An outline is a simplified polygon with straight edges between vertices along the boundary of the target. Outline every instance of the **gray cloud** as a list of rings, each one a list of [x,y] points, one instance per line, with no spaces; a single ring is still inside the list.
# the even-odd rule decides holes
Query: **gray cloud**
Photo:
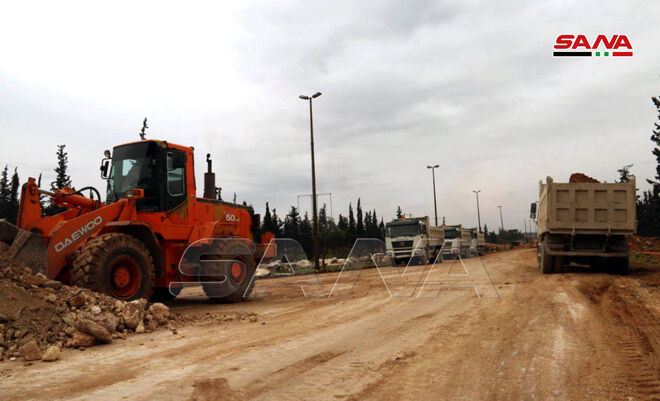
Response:
[[[659,8],[655,3],[631,5],[619,2],[589,1],[570,6],[558,3],[455,1],[292,2],[248,2],[233,10],[213,3],[182,9],[156,3],[128,11],[121,5],[105,19],[91,8],[88,22],[81,22],[64,7],[49,12],[59,24],[44,20],[25,27],[19,22],[33,18],[29,10],[17,8],[5,14],[5,38],[10,30],[15,42],[0,44],[0,162],[19,166],[22,178],[43,171],[52,178],[55,144],[68,144],[74,183],[102,185],[96,169],[103,149],[135,138],[144,114],[151,119],[150,135],[194,146],[201,155],[211,152],[226,199],[234,193],[261,209],[267,200],[283,214],[299,195],[310,193],[308,105],[296,97],[302,93],[324,92],[314,103],[319,192],[332,192],[335,214],[346,213],[346,205],[361,196],[366,209],[376,208],[381,217],[391,218],[398,204],[409,213],[432,215],[431,176],[425,165],[438,162],[442,167],[437,173],[439,213],[453,223],[477,224],[473,189],[481,189],[482,220],[494,228],[500,224],[496,205],[504,205],[505,224],[520,228],[529,202],[537,198],[538,180],[550,175],[561,181],[577,170],[604,180],[614,180],[619,166],[634,162],[633,172],[642,178],[654,175],[649,136],[655,114],[649,98],[659,93],[657,45]],[[561,33],[628,34],[636,52],[632,59],[559,60],[551,58],[553,40]],[[204,166],[198,162],[197,173],[199,186]],[[117,26],[130,26],[128,33],[113,30]]]

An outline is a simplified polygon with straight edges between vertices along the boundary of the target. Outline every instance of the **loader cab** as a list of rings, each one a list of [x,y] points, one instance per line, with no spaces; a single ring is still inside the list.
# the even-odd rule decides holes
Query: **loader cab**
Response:
[[[136,209],[140,212],[161,212],[171,210],[183,202],[186,198],[187,193],[186,170],[186,151],[169,146],[165,142],[155,141],[142,141],[118,146],[114,148],[112,156],[107,173],[107,192],[106,203],[113,203],[125,197],[128,189],[139,188],[144,189],[144,198],[136,201]]]

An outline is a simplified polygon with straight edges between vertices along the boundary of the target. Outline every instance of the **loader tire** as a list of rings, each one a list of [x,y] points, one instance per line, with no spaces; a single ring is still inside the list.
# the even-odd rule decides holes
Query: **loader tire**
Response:
[[[222,245],[216,251],[222,260],[231,260],[236,262],[231,264],[228,268],[227,274],[218,276],[201,276],[200,279],[204,291],[211,301],[217,303],[235,303],[240,302],[247,298],[252,291],[254,284],[253,278],[256,268],[252,253],[246,245],[240,242],[229,241],[228,243]]]
[[[95,237],[82,246],[73,263],[72,274],[72,281],[74,285],[88,288],[98,292],[104,293],[121,300],[128,301],[144,298],[148,300],[152,297],[154,282],[154,265],[152,257],[143,243],[133,236],[121,233],[109,233]]]

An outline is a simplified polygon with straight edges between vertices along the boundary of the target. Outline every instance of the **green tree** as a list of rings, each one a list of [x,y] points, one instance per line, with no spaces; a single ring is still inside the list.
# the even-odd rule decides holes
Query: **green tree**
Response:
[[[353,204],[349,203],[349,220],[348,231],[350,235],[354,238],[356,234],[356,224],[354,215],[352,205]]]
[[[301,224],[299,212],[295,206],[291,206],[289,213],[286,216],[284,222],[284,233],[285,237],[290,238],[295,238],[293,239],[299,238],[300,230],[300,222]]]
[[[328,246],[327,248],[328,232],[329,224],[327,216],[327,207],[325,202],[319,212],[318,218],[319,222],[319,231],[320,239],[319,237],[320,248],[319,252],[321,260],[321,266],[325,268],[325,259],[327,258]]]
[[[275,229],[274,231],[273,221],[269,207],[269,203],[267,201],[266,203],[266,208],[262,224],[262,233],[269,232],[274,233]]]
[[[349,223],[348,219],[340,214],[339,214],[338,218],[337,227],[340,231],[347,232],[348,232],[349,227]]]
[[[11,190],[11,186],[8,175],[8,167],[6,164],[0,175],[0,218],[10,218],[9,212],[10,196]]]
[[[618,182],[621,183],[625,183],[630,182],[631,177],[630,170],[630,169],[633,165],[634,164],[629,164],[617,170],[618,174],[619,173],[620,177]]]
[[[16,167],[12,176],[10,190],[10,196],[8,202],[8,220],[15,224],[16,224],[18,211],[19,201],[18,196],[20,184],[19,178]]]
[[[358,198],[357,203],[357,216],[356,233],[357,237],[362,237],[365,233],[365,229],[363,217],[363,212],[361,206],[361,200],[362,199]]]
[[[300,233],[304,235],[311,235],[313,231],[313,225],[309,217],[307,212],[305,212],[304,217],[301,222],[300,225]]]
[[[319,211],[318,219],[319,221],[319,231],[322,232],[326,230],[327,230],[328,226],[327,207],[325,203],[324,203],[322,207]]]
[[[272,222],[273,234],[277,237],[281,235],[283,227],[283,223],[277,214],[276,208],[273,209],[272,218]]]
[[[660,236],[660,124],[655,121],[651,139],[654,145],[652,153],[656,158],[657,165],[656,168],[656,175],[654,180],[647,179],[647,183],[651,184],[651,188],[643,193],[637,204],[637,213],[638,227],[637,231],[640,235],[653,236]],[[652,100],[658,112],[658,118],[660,121],[660,97],[653,97]]]
[[[65,150],[65,145],[58,145],[57,147],[58,149],[56,153],[57,157],[57,166],[54,170],[56,174],[55,187],[59,189],[66,187],[71,187],[71,177],[67,174],[68,166],[68,154]]]

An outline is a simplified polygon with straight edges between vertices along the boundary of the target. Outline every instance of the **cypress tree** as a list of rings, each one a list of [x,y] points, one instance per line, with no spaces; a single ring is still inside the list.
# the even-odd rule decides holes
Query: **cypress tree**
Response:
[[[8,175],[8,167],[6,164],[0,176],[0,218],[10,218],[9,209],[11,186]]]
[[[262,225],[262,232],[269,232],[274,233],[274,230],[272,217],[270,211],[268,202],[266,202],[266,209],[263,220]]]
[[[357,203],[357,216],[356,233],[358,237],[364,236],[365,230],[363,218],[363,212],[361,206],[361,202],[360,198],[358,198]]]
[[[11,180],[10,195],[8,206],[9,215],[8,218],[12,223],[16,224],[19,203],[18,196],[20,182],[18,177],[17,168],[15,168],[14,173]]]
[[[58,166],[54,169],[56,174],[55,186],[59,189],[71,186],[71,177],[67,174],[68,166],[68,154],[65,150],[65,145],[58,145],[57,147],[58,149],[56,153],[58,162]]]

